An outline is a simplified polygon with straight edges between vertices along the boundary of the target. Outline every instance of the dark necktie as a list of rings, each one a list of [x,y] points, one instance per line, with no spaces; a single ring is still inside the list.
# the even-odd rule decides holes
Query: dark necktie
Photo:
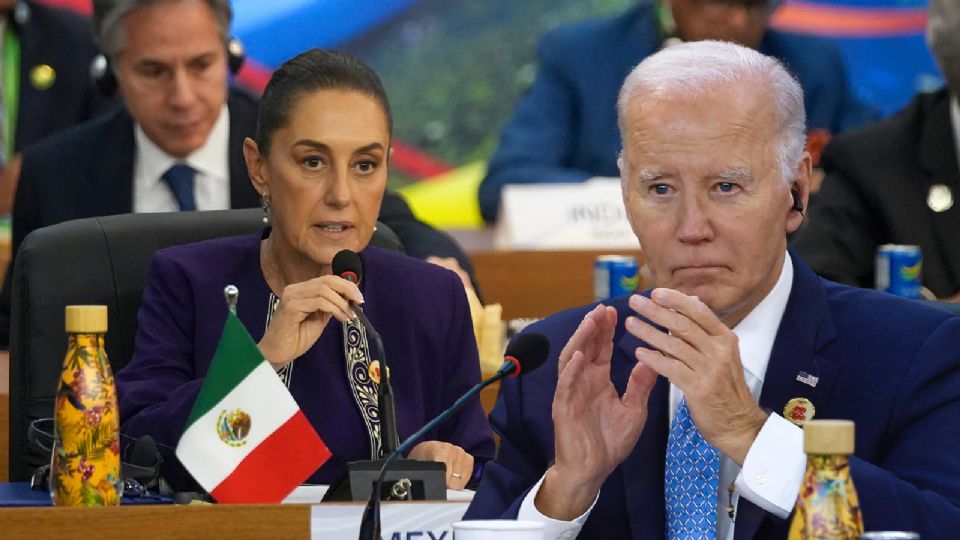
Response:
[[[194,184],[195,170],[190,166],[183,164],[176,164],[171,167],[162,175],[162,179],[166,182],[177,200],[180,210],[185,211],[192,211],[196,210],[196,205],[194,193]]]

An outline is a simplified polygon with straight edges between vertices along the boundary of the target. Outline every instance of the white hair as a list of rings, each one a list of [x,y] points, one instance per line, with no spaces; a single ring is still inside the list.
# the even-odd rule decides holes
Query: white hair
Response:
[[[721,41],[697,41],[670,46],[648,57],[632,70],[622,86],[617,103],[618,117],[622,144],[625,144],[627,106],[636,95],[647,94],[695,99],[709,93],[713,90],[736,84],[749,91],[756,88],[770,95],[771,106],[778,122],[776,140],[774,144],[777,162],[782,182],[792,182],[797,167],[803,155],[806,138],[806,122],[802,90],[798,82],[779,61],[744,46]]]

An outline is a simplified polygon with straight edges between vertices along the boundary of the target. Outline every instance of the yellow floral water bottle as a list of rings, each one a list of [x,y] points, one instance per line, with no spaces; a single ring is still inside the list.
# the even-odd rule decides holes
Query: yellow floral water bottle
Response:
[[[115,383],[104,347],[104,335],[107,330],[107,306],[66,306],[66,331],[68,335],[68,348],[55,400],[55,419],[54,442],[50,476],[51,497],[55,506],[106,506],[119,504],[122,488],[119,451],[119,417]]]
[[[809,460],[801,487],[789,533],[788,540],[858,540],[864,529],[857,496],[850,473],[848,456],[854,453],[854,422],[845,420],[809,420],[804,425],[804,448]]]

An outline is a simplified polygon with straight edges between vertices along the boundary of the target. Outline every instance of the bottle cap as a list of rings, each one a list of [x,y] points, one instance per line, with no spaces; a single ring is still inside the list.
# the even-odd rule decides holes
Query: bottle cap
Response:
[[[804,425],[804,451],[808,454],[831,454],[846,455],[853,454],[855,445],[854,440],[855,429],[853,421],[845,420],[809,420]]]
[[[65,321],[66,333],[106,333],[108,326],[107,306],[103,305],[74,305],[66,307]]]

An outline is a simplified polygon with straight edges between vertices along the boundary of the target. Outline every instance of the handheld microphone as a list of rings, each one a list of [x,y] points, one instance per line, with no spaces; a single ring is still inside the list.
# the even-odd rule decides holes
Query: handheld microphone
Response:
[[[396,407],[392,386],[389,380],[387,363],[381,337],[367,318],[364,313],[361,305],[349,300],[349,305],[372,340],[380,363],[380,381],[377,386],[378,390],[378,404],[381,434],[381,446],[385,455],[395,451],[399,444],[399,437],[396,420]],[[359,286],[363,277],[363,269],[362,262],[358,254],[351,250],[346,249],[338,252],[332,262],[332,269],[333,273]],[[371,456],[375,460],[381,456]]]
[[[545,362],[549,352],[549,340],[542,335],[535,333],[524,333],[517,336],[508,344],[503,364],[494,375],[482,381],[465,393],[449,407],[409,437],[395,450],[387,456],[381,468],[379,476],[365,508],[360,527],[359,540],[379,540],[381,531],[380,514],[380,495],[384,478],[390,462],[406,452],[427,433],[435,428],[457,411],[484,388],[509,376],[514,377],[537,369]]]

